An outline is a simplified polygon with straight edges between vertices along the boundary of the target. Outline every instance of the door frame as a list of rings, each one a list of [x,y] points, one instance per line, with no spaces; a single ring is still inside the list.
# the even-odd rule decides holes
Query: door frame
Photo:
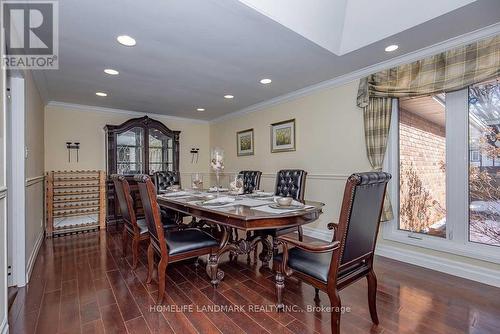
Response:
[[[7,155],[8,153],[7,166],[8,215],[7,224],[7,235],[10,241],[8,252],[10,252],[11,279],[9,285],[21,287],[27,285],[26,268],[25,227],[25,158],[26,154],[25,137],[25,116],[26,98],[25,80],[22,76],[8,76],[7,84],[10,89],[11,96],[10,103],[10,108],[7,108]]]

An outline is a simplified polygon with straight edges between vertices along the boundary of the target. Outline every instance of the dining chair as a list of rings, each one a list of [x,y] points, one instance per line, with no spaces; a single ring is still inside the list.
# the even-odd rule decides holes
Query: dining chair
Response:
[[[114,184],[115,190],[118,200],[120,210],[124,224],[122,238],[122,252],[123,256],[126,256],[128,235],[130,235],[132,239],[132,249],[133,263],[132,268],[136,270],[138,262],[139,246],[141,241],[150,239],[149,238],[146,222],[143,217],[138,219],[135,212],[129,184],[125,177],[122,175],[113,174],[111,178]],[[163,219],[162,225],[166,228],[175,228],[178,226],[174,221]]]
[[[294,239],[289,236],[282,236],[277,238],[277,243],[283,247],[283,252],[274,257],[273,267],[276,271],[275,283],[278,309],[283,309],[283,295],[285,284],[285,277],[293,275],[309,283],[315,287],[316,291],[321,290],[328,294],[331,304],[331,323],[332,333],[340,334],[341,301],[338,292],[348,286],[366,276],[368,283],[368,300],[370,315],[374,325],[379,323],[376,307],[377,280],[373,267],[374,251],[378,234],[383,205],[387,184],[391,178],[390,174],[382,172],[353,173],[346,182],[340,216],[338,224],[330,223],[327,228],[335,230],[332,243],[308,243]],[[291,250],[288,246],[295,246]]]
[[[305,186],[307,174],[306,170],[296,169],[279,170],[276,176],[275,195],[283,197],[290,197],[299,202],[304,202],[305,190]],[[303,239],[303,231],[302,226],[297,227],[280,229],[276,230],[276,235],[278,236],[286,234],[297,231],[298,232],[299,240],[302,241]]]
[[[147,283],[151,283],[154,265],[154,254],[158,255],[160,258],[158,265],[158,280],[159,282],[158,303],[162,303],[165,292],[166,269],[168,264],[192,258],[196,258],[203,255],[209,255],[209,259],[207,269],[210,274],[212,284],[216,286],[219,281],[218,276],[218,258],[217,254],[220,248],[219,243],[213,236],[199,229],[193,228],[188,228],[180,230],[171,230],[165,229],[162,225],[160,215],[160,208],[157,201],[156,189],[148,175],[135,175],[134,178],[138,184],[141,200],[143,204],[147,226],[149,232],[150,242],[147,253],[148,255],[148,272]]]
[[[168,190],[169,187],[176,185],[180,186],[181,185],[180,181],[180,177],[178,172],[170,171],[156,171],[153,175],[157,193],[160,193]],[[184,216],[186,216],[173,211],[162,208],[160,209],[162,220],[168,219],[175,220],[179,224],[181,223]]]
[[[260,187],[260,182],[262,173],[261,171],[257,171],[243,170],[245,171],[240,171],[238,175],[243,178],[244,192],[246,194],[251,193],[255,190],[259,189]]]

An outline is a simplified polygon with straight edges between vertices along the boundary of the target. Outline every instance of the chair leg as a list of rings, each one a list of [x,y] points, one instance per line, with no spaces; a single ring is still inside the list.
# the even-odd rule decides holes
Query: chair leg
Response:
[[[166,275],[167,262],[166,259],[162,258],[159,263],[158,268],[158,272],[159,288],[157,304],[161,304],[163,301],[164,295],[165,293]]]
[[[303,241],[303,230],[302,226],[299,226],[298,229],[298,237],[299,241]]]
[[[330,301],[332,310],[331,313],[331,326],[332,334],[340,334],[340,329],[341,307],[341,300],[337,290],[336,288],[333,292],[328,292],[328,294]]]
[[[124,223],[123,227],[122,236],[122,256],[125,257],[126,255],[127,246],[127,242],[128,232]]]
[[[138,264],[139,250],[139,245],[140,239],[139,241],[139,236],[134,236],[132,243],[132,247],[133,263],[132,269],[136,269]]]
[[[148,285],[152,280],[152,276],[154,268],[154,252],[153,247],[150,242],[147,252],[148,262],[148,274],[147,281]]]
[[[278,311],[282,311],[284,309],[283,298],[283,291],[285,286],[284,281],[285,283],[285,279],[284,274],[278,271],[276,274],[275,279],[276,294],[277,298],[277,303],[276,308],[277,306]]]
[[[317,288],[315,288],[315,296],[314,300],[315,302],[319,302],[320,300],[319,293],[319,289]]]
[[[373,323],[377,325],[379,324],[379,323],[376,306],[377,283],[377,279],[375,274],[373,270],[371,270],[366,277],[367,277],[368,287],[368,299],[370,315]]]

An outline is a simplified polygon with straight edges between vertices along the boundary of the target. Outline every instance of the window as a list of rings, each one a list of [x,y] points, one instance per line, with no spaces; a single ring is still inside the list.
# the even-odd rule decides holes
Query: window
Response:
[[[385,224],[383,234],[384,238],[419,246],[500,263],[500,168],[500,88],[498,80],[475,85],[463,90],[440,95],[405,98],[394,101],[391,129],[385,168],[394,175],[389,190],[393,204],[395,217],[392,223]]]
[[[469,148],[471,158],[469,162],[469,241],[477,243],[500,246],[500,86],[497,81],[472,86],[469,90]],[[476,156],[472,159],[473,151]]]
[[[400,214],[399,229],[419,233],[430,234],[442,237],[446,237],[446,177],[445,173],[446,149],[445,112],[444,96],[439,99],[432,96],[401,99],[398,112],[399,128],[399,173],[400,185],[399,208]]]

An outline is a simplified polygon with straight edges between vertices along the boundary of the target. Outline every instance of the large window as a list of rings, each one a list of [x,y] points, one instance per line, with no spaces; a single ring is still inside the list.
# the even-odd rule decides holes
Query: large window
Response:
[[[389,189],[394,206],[395,220],[384,227],[384,238],[500,263],[500,142],[500,86],[497,80],[475,85],[463,90],[438,95],[404,98],[394,103],[393,114],[386,167],[393,175],[393,181]]]

